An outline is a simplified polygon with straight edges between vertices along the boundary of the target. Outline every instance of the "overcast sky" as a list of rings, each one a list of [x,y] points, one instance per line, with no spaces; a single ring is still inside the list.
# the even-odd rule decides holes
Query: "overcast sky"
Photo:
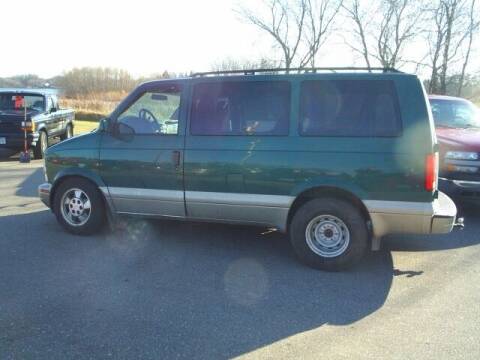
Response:
[[[126,69],[136,76],[162,72],[166,70],[178,72],[209,70],[212,64],[226,58],[255,60],[263,57],[280,59],[279,54],[272,49],[271,40],[253,27],[240,21],[233,10],[241,0],[113,0],[109,1],[95,0],[23,0],[19,1],[2,1],[0,27],[2,50],[0,54],[0,76],[4,77],[19,74],[33,73],[45,77],[51,77],[74,67],[91,66],[106,66]],[[363,65],[358,57],[353,55],[338,36],[333,38],[322,51],[322,59],[317,65],[349,66],[357,61],[357,65]],[[254,5],[260,0],[242,0]]]

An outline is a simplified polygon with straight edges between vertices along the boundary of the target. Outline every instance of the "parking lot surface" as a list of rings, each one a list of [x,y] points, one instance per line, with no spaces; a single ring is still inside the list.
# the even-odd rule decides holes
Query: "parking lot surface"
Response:
[[[0,167],[0,359],[55,359],[78,358],[152,359],[199,358],[277,358],[480,359],[480,210],[473,208],[466,210],[466,229],[442,236],[396,236],[385,240],[380,251],[369,256],[360,265],[348,272],[326,273],[304,267],[295,260],[287,236],[260,228],[178,222],[128,220],[123,229],[90,237],[73,236],[62,231],[51,212],[37,199],[36,188],[43,180],[42,163],[20,164],[15,161],[2,161]]]

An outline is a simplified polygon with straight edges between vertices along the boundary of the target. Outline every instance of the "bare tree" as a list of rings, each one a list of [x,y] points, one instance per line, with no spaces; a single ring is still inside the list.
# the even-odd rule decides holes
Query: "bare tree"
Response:
[[[463,90],[464,82],[466,71],[470,58],[472,48],[473,40],[480,26],[480,19],[475,18],[475,15],[478,15],[478,10],[476,6],[476,0],[472,0],[470,4],[469,13],[468,36],[468,41],[465,54],[459,81],[457,92],[457,96],[461,96]]]
[[[478,23],[476,5],[475,0],[438,0],[434,2],[430,11],[434,26],[433,31],[430,32],[428,40],[429,46],[431,74],[429,86],[429,92],[434,93],[447,94],[448,80],[451,79],[450,72],[459,70],[457,64],[461,61],[463,74],[462,84],[459,88],[460,94],[463,86],[463,81],[468,64],[474,36],[478,28]]]
[[[349,2],[345,2],[342,6],[347,15],[353,22],[352,35],[353,33],[354,40],[360,43],[359,45],[355,45],[347,42],[351,49],[355,51],[360,53],[363,57],[368,68],[371,68],[370,53],[369,48],[367,44],[367,38],[366,29],[367,23],[365,19],[366,13],[362,10],[360,5],[359,0],[353,0]]]
[[[432,9],[433,15],[433,22],[435,25],[433,33],[429,38],[429,51],[431,59],[431,74],[429,84],[429,93],[436,93],[438,88],[438,75],[440,70],[438,65],[441,57],[441,52],[444,42],[445,31],[444,29],[445,25],[445,21],[444,19],[445,15],[442,6],[438,6]]]
[[[294,66],[298,67],[315,66],[316,57],[329,35],[343,0],[264,0],[263,3],[267,9],[268,16],[259,15],[258,9],[253,10],[243,7],[237,11],[243,19],[259,28],[270,35],[282,51],[284,67],[288,69]]]
[[[305,4],[306,8],[306,20],[303,38],[304,42],[307,47],[304,55],[299,62],[299,67],[303,68],[309,65],[313,68],[315,65],[316,56],[328,38],[332,29],[335,20],[343,3],[343,0],[326,0],[318,1],[306,0]]]
[[[377,40],[378,48],[378,58],[384,67],[394,67],[402,61],[402,51],[406,43],[415,37],[419,28],[419,21],[422,15],[417,6],[418,2],[411,0],[384,0],[382,5],[383,13],[387,16],[381,21],[380,32]]]
[[[360,0],[351,0],[344,3],[342,7],[345,13],[352,23],[353,43],[346,41],[351,48],[362,55],[368,68],[371,67],[373,57],[382,67],[398,67],[407,61],[403,56],[404,49],[418,34],[423,13],[420,8],[418,1],[412,0],[381,0],[374,2],[370,9],[362,9]]]
[[[453,42],[452,39],[454,36],[455,24],[460,18],[460,8],[463,2],[458,0],[448,0],[441,2],[441,7],[443,8],[446,22],[445,23],[445,39],[443,49],[443,60],[441,65],[440,88],[440,92],[444,95],[446,92],[446,82],[448,66],[451,59],[451,47]]]
[[[290,68],[292,63],[296,56],[301,41],[304,28],[304,24],[306,9],[306,0],[301,0],[297,1],[292,5],[285,0],[265,0],[265,4],[270,12],[268,18],[263,18],[257,15],[257,11],[248,9],[243,6],[238,12],[244,19],[271,35],[282,51],[284,64],[287,69]]]

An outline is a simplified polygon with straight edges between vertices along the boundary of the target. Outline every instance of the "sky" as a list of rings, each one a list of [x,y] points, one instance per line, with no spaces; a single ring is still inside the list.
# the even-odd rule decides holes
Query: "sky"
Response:
[[[90,66],[108,66],[126,69],[135,75],[142,75],[161,72],[166,69],[171,71],[208,70],[212,63],[228,56],[245,58],[258,57],[262,52],[257,40],[258,31],[252,27],[239,21],[233,10],[236,2],[228,0],[203,0],[197,1],[175,0],[141,0],[121,1],[83,0],[79,1],[63,0],[24,0],[2,2],[0,28],[2,36],[2,51],[0,55],[0,77],[23,73],[35,73],[44,77],[54,76],[73,67]]]
[[[43,77],[51,77],[74,67],[91,66],[107,66],[125,69],[137,76],[160,73],[166,70],[177,72],[210,70],[211,65],[226,58],[255,60],[265,57],[278,57],[268,36],[264,36],[253,26],[242,21],[233,9],[238,8],[239,0],[145,0],[117,1],[87,0],[76,1],[68,0],[24,0],[2,2],[0,27],[3,50],[0,54],[0,77],[33,72]],[[335,58],[350,66],[345,59],[346,54],[341,54],[338,49]],[[255,5],[253,0],[249,3]]]
[[[213,64],[227,58],[255,61],[263,57],[280,59],[279,53],[273,48],[271,39],[253,26],[242,21],[233,9],[244,3],[254,9],[259,0],[70,0],[24,0],[2,2],[0,28],[2,36],[0,58],[0,77],[31,73],[47,78],[57,75],[74,67],[93,66],[124,68],[135,76],[157,74],[166,70],[176,72],[201,71],[210,70]],[[361,60],[346,47],[338,36],[333,36],[322,52],[322,58],[317,65],[334,66],[362,65]]]

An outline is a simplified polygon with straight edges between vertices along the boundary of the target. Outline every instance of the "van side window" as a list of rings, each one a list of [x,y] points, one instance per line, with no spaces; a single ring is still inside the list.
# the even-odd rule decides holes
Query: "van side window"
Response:
[[[144,93],[123,112],[117,119],[118,122],[126,125],[133,129],[134,133],[138,135],[146,135],[150,134],[163,135],[177,135],[178,131],[178,118],[181,96],[181,90],[179,86],[171,86],[171,87],[154,91],[148,91]]]
[[[300,134],[306,136],[327,136],[380,137],[399,136],[401,132],[401,120],[397,95],[392,81],[388,80],[320,80],[318,81],[303,81],[301,88],[300,115],[299,130]]]
[[[288,135],[290,111],[290,83],[285,81],[255,81],[241,82],[227,81],[222,82],[199,83],[194,86],[191,113],[191,124],[190,129],[192,135]]]

